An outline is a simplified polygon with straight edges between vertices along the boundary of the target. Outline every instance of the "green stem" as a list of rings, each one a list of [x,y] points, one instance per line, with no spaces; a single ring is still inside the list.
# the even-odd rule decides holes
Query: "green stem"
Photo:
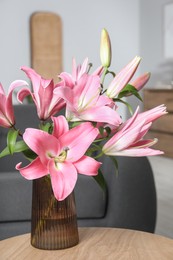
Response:
[[[101,84],[103,85],[105,78],[106,75],[108,71],[108,69],[109,68],[105,67],[104,72],[102,78]]]
[[[18,135],[21,137],[23,137],[23,135],[19,129],[18,131]],[[12,127],[16,132],[17,130],[15,126],[14,124]]]
[[[36,236],[38,232],[38,231],[44,224],[44,219],[40,219],[38,222],[38,223],[34,232],[35,233],[33,237],[32,238],[32,244],[35,244]],[[44,214],[45,216],[49,215],[50,211],[51,212],[54,202],[55,199],[53,195],[50,199],[50,203],[48,208],[47,209],[46,213]]]
[[[103,156],[104,154],[101,150],[101,153],[96,156],[94,156],[94,159],[97,159]]]

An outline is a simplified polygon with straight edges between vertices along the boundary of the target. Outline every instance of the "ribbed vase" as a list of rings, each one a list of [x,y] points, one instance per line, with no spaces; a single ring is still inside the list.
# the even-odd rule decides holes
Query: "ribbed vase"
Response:
[[[42,249],[49,250],[63,249],[71,247],[77,245],[79,241],[77,221],[75,199],[73,191],[67,198],[62,201],[58,201],[54,196],[51,185],[50,178],[47,176],[39,179],[33,180],[32,210],[31,233],[31,242],[32,246]]]

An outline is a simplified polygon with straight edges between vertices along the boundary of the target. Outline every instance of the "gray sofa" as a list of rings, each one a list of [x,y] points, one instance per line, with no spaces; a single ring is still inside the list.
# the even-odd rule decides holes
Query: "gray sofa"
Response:
[[[104,158],[102,167],[108,188],[106,193],[104,193],[93,178],[85,176],[79,175],[75,191],[78,221],[78,226],[96,226],[115,227],[126,228],[150,232],[154,232],[156,220],[156,193],[152,170],[150,165],[148,159],[144,157],[138,158],[118,157],[119,169],[119,173],[116,177],[114,166],[109,158]],[[10,156],[0,159],[0,240],[12,236],[24,233],[30,232],[31,201],[32,195],[32,181],[25,180],[15,169],[15,165],[21,160],[21,155],[16,154],[12,157]],[[17,124],[20,129],[26,127],[37,126],[38,122],[36,114],[35,107],[31,105],[19,106],[15,106],[15,112]],[[5,146],[6,129],[0,128],[0,149]]]

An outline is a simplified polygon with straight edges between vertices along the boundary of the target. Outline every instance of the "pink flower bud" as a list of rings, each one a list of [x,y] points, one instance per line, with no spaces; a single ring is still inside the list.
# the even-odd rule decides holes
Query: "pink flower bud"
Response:
[[[133,86],[139,91],[143,88],[148,81],[150,77],[151,73],[147,72],[148,73],[145,73],[138,77],[138,78],[130,84]]]

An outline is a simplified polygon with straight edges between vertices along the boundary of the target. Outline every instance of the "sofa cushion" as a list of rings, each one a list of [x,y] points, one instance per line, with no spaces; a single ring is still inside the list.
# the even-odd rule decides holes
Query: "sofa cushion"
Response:
[[[19,221],[30,220],[31,218],[31,208],[32,186],[32,181],[29,181],[25,179],[21,176],[19,172],[15,171],[14,172],[10,172],[0,173],[0,222],[11,221]]]
[[[21,176],[19,172],[8,172],[0,173],[0,222],[11,221],[25,221],[31,219],[31,210],[32,188],[32,181],[27,180]],[[106,210],[107,195],[103,192],[101,188],[91,176],[87,176],[79,175],[78,178],[77,184],[75,188],[75,196],[76,200],[77,214],[78,218],[100,218],[104,217]]]
[[[30,233],[31,231],[31,222],[29,221],[24,222],[26,221],[22,222],[12,222],[0,223],[0,240],[2,240],[10,237],[19,235],[27,233]]]
[[[94,218],[102,218],[104,217],[106,213],[107,199],[107,193],[104,192],[97,183],[92,176],[87,176],[78,174],[78,180],[75,189],[75,196],[76,200],[77,214],[79,219]]]
[[[18,105],[14,106],[14,109],[16,121],[16,129],[20,129],[21,133],[23,133],[27,127],[33,127],[38,128],[39,122],[36,109],[34,105],[30,104],[31,105]],[[7,156],[0,159],[0,173],[5,171],[10,172],[10,171],[13,172],[17,163],[21,161],[25,161],[23,156],[20,154],[22,153],[18,154],[17,153],[12,156]],[[9,129],[0,127],[0,151],[1,151],[5,148],[7,144],[6,140],[7,138],[7,134]],[[18,138],[18,140],[23,140],[20,138]]]

